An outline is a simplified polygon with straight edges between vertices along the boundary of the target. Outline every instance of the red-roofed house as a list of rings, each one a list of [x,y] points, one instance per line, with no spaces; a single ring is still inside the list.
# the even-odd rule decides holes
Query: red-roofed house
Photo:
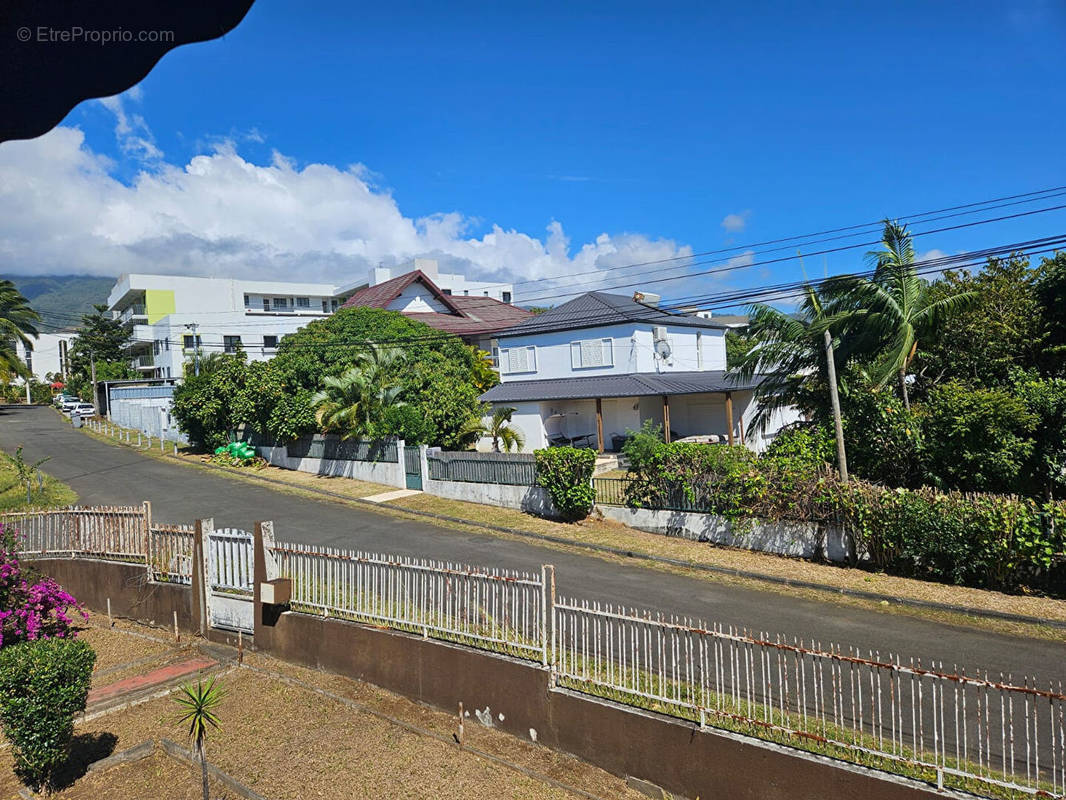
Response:
[[[419,268],[381,283],[358,290],[343,304],[343,308],[368,307],[398,311],[411,319],[422,322],[436,329],[459,336],[470,345],[492,352],[494,334],[518,324],[532,316],[531,312],[488,296],[465,296],[451,295],[440,289],[428,275]]]

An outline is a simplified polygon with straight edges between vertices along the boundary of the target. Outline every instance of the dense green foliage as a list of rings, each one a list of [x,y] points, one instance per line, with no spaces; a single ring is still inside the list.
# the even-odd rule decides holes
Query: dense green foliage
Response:
[[[71,343],[69,354],[69,375],[68,388],[82,398],[91,401],[92,387],[92,369],[94,361],[97,381],[114,380],[136,377],[136,373],[129,364],[130,359],[125,350],[132,334],[132,325],[113,318],[105,304],[96,304],[91,313],[84,314],[77,335]]]
[[[458,339],[394,312],[368,308],[342,309],[328,318],[314,322],[281,340],[277,356],[269,362],[246,363],[243,355],[213,355],[203,361],[199,377],[190,374],[175,392],[174,414],[190,439],[213,449],[240,433],[253,430],[272,440],[284,442],[328,428],[339,430],[341,418],[317,413],[329,396],[314,396],[326,388],[325,379],[335,382],[349,374],[347,402],[339,395],[331,401],[350,409],[353,403],[373,410],[361,416],[357,431],[349,426],[350,435],[371,438],[398,437],[410,444],[426,444],[461,450],[468,421],[482,416],[478,385],[486,382],[481,354]],[[395,350],[403,355],[390,366],[374,365],[375,342],[381,344],[377,351]]]
[[[48,787],[55,772],[66,760],[74,727],[74,716],[85,708],[95,656],[89,645],[76,639],[52,638],[25,642],[0,649],[0,724],[12,748],[16,774],[31,787]]]
[[[932,283],[920,277],[914,249],[905,227],[886,221],[882,247],[867,255],[874,269],[870,277],[842,276],[809,286],[795,313],[753,305],[747,335],[753,346],[737,363],[738,374],[769,373],[756,393],[762,410],[793,404],[823,431],[832,431],[824,340],[827,330],[833,340],[849,470],[853,475],[892,487],[1009,493],[1050,500],[1066,493],[1066,253],[1033,265],[1021,257],[991,259],[981,271],[948,271]]]
[[[535,451],[537,478],[538,485],[547,490],[556,508],[565,520],[574,521],[588,517],[596,498],[592,483],[596,459],[595,450],[569,447],[553,447]]]
[[[833,439],[821,428],[808,426],[780,435],[766,453],[757,457],[742,447],[663,442],[652,429],[633,435],[625,447],[630,463],[627,503],[632,506],[712,513],[735,520],[750,518],[795,520],[842,525],[854,539],[856,550],[874,568],[916,578],[1008,590],[1031,584],[1059,592],[1064,590],[1062,566],[1055,567],[1055,557],[1061,560],[1066,540],[1066,503],[1039,503],[1010,496],[939,491],[932,488],[892,489],[859,480],[842,485],[827,462],[833,455]]]

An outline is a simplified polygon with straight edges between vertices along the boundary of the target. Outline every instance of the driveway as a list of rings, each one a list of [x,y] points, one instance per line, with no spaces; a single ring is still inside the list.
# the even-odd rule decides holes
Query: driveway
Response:
[[[28,459],[50,458],[44,469],[76,490],[82,504],[134,504],[150,499],[156,521],[191,522],[197,518],[214,517],[216,525],[249,528],[255,520],[273,520],[278,540],[534,571],[543,563],[555,564],[559,596],[583,598],[677,614],[774,633],[888,653],[940,660],[949,665],[1012,674],[1019,683],[1023,674],[1037,678],[1037,686],[1066,677],[1066,647],[1060,644],[1017,638],[907,617],[676,576],[636,565],[619,565],[592,557],[550,550],[531,544],[406,520],[326,500],[306,499],[200,470],[143,456],[128,448],[98,441],[74,429],[49,408],[0,408],[0,448],[10,452],[21,443]]]

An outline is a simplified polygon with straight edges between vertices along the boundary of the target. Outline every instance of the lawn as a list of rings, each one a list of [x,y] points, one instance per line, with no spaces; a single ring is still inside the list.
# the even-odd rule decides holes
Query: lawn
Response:
[[[26,487],[20,480],[14,456],[5,452],[0,452],[0,512],[20,511],[29,508],[50,508],[61,507],[73,504],[77,499],[76,493],[68,486],[44,472],[40,472],[41,482],[34,476],[31,482],[31,495],[28,503]]]

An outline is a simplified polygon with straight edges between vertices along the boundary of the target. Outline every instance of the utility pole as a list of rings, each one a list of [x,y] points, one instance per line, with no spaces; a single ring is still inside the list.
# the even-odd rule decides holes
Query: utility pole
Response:
[[[96,375],[94,350],[89,350],[91,365],[91,378],[93,397],[94,414],[99,417],[98,395]]]
[[[827,329],[824,333],[825,350],[827,361],[827,372],[834,422],[838,462],[841,481],[846,484],[848,480],[848,473],[837,382],[833,344],[831,333]]]
[[[198,323],[187,323],[184,328],[191,330],[193,335],[194,363],[194,374],[198,377],[200,373],[199,342],[199,338],[197,334],[198,328]]]

